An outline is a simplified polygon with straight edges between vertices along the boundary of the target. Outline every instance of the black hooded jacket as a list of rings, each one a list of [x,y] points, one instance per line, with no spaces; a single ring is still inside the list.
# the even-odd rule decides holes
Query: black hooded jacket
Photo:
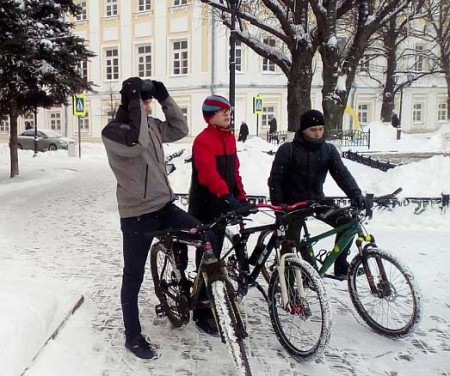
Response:
[[[292,142],[288,142],[281,145],[276,154],[273,163],[268,183],[269,185],[271,202],[276,205],[283,204],[290,204],[304,200],[319,200],[324,198],[323,185],[328,172],[329,172],[339,186],[350,199],[362,193],[353,177],[343,163],[338,151],[334,145],[323,141],[319,143],[314,143],[306,141],[298,131]]]

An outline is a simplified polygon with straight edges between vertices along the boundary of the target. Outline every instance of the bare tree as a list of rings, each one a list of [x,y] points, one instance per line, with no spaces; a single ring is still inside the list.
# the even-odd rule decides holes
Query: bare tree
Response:
[[[322,1],[316,0],[310,0],[311,7],[317,20],[319,39],[319,50],[323,64],[323,105],[325,118],[331,129],[339,131],[341,127],[343,115],[358,66],[369,42],[378,30],[388,24],[390,20],[408,8],[415,1],[407,0],[386,0],[381,2],[373,0],[360,0],[355,2],[350,12],[341,15],[337,12],[339,1],[335,0]]]
[[[242,0],[237,15],[239,22],[239,29],[235,31],[237,39],[248,46],[261,56],[275,63],[288,78],[287,90],[288,100],[287,106],[288,118],[288,130],[295,131],[298,127],[301,114],[311,108],[311,86],[313,74],[313,58],[318,46],[317,41],[313,38],[315,27],[309,19],[308,6],[308,0],[287,1],[283,0],[264,0],[258,1]],[[200,0],[216,9],[224,24],[229,28],[231,28],[230,9],[223,0]],[[276,41],[272,46],[263,40],[269,36]]]
[[[447,116],[450,121],[450,4],[449,0],[426,0],[426,8],[428,21],[434,31],[440,54],[440,64],[446,79],[447,87]]]

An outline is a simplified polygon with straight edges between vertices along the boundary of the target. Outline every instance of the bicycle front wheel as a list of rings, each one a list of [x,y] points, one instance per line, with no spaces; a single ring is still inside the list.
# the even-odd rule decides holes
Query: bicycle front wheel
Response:
[[[329,340],[331,328],[331,313],[326,292],[321,278],[312,266],[300,259],[288,259],[285,263],[284,276],[280,276],[278,269],[274,269],[269,285],[269,312],[274,330],[282,346],[298,361],[304,361],[322,354]],[[287,309],[283,304],[281,295],[280,278],[285,278],[287,289],[289,304],[291,308]],[[297,278],[300,271],[305,297],[299,297],[299,288]]]
[[[209,288],[217,323],[221,334],[222,340],[227,346],[233,361],[233,364],[237,375],[248,376],[252,375],[247,355],[245,350],[244,339],[246,335],[237,305],[230,297],[224,280],[217,280],[212,282]]]
[[[421,298],[419,289],[416,284],[412,272],[397,259],[387,252],[376,248],[366,249],[367,264],[363,262],[363,256],[357,255],[352,261],[349,272],[348,285],[350,295],[357,312],[370,327],[379,334],[395,338],[402,337],[412,332],[420,319],[421,313]],[[373,289],[369,284],[367,275],[369,271],[373,281]]]

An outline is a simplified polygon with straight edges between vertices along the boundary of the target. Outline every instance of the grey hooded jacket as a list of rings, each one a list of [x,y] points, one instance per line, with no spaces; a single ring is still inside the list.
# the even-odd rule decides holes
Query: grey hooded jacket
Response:
[[[102,140],[105,146],[109,163],[117,180],[117,197],[119,214],[121,218],[136,217],[159,210],[175,199],[173,192],[170,187],[166,171],[163,147],[163,142],[172,142],[185,137],[188,133],[188,127],[180,109],[172,98],[168,97],[161,102],[166,121],[147,116],[140,98],[135,98],[130,101],[128,111],[124,106],[120,106],[115,119],[110,122],[102,131]]]

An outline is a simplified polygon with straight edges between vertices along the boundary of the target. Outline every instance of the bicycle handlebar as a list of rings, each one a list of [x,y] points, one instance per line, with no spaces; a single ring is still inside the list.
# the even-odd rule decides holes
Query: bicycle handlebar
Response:
[[[311,206],[311,202],[309,201],[301,201],[291,205],[278,205],[266,204],[262,203],[260,204],[256,204],[256,208],[266,208],[270,209],[274,211],[290,212],[295,210],[299,208],[307,207]]]

